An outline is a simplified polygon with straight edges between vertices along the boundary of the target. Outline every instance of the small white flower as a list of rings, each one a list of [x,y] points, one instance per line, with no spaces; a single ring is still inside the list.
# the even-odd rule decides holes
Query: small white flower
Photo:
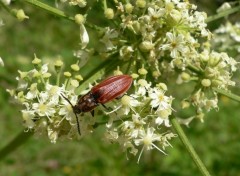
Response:
[[[168,41],[168,43],[161,46],[160,49],[167,50],[171,51],[170,52],[170,56],[173,58],[177,58],[179,55],[179,53],[183,53],[186,52],[187,49],[186,46],[184,39],[184,36],[181,34],[180,33],[177,37],[175,34],[168,32],[166,33],[166,37]]]
[[[134,110],[133,108],[138,106],[142,104],[135,98],[138,98],[134,95],[129,96],[125,95],[121,98],[121,104],[122,102],[121,108],[121,112],[126,115],[129,114],[130,110],[131,110],[135,111]]]
[[[167,108],[169,109],[157,110],[156,113],[158,116],[155,120],[155,122],[157,125],[161,125],[163,122],[166,127],[170,127],[171,125],[170,126],[169,116],[171,115],[172,111],[172,109],[171,108]]]
[[[134,81],[134,85],[138,86],[138,88],[135,94],[138,96],[142,96],[144,97],[150,88],[151,87],[151,83],[149,83],[145,80],[143,79],[139,79],[138,82]]]
[[[51,143],[56,143],[56,141],[58,137],[58,132],[53,130],[49,125],[47,129],[49,140],[50,138]]]
[[[28,86],[28,82],[24,79],[22,79],[18,77],[16,77],[16,79],[18,82],[17,90],[21,91],[22,90],[26,90],[26,89]]]
[[[78,65],[80,68],[84,66],[87,62],[88,61],[91,54],[90,52],[86,51],[86,49],[84,50],[80,50],[74,51],[73,55],[79,59],[80,63]]]
[[[156,145],[155,146],[154,142],[159,141],[161,141],[161,135],[157,134],[154,133],[155,129],[152,127],[148,128],[147,128],[145,132],[145,130],[141,130],[139,136],[139,138],[135,139],[134,142],[137,146],[142,145],[143,145],[143,146],[138,158],[138,164],[139,162],[144,149],[149,150],[153,149],[154,148],[155,148],[161,152],[166,155],[167,154]]]
[[[52,103],[56,105],[58,104],[59,100],[59,98],[63,92],[65,88],[64,86],[60,87],[55,85],[52,85],[48,83],[46,83],[46,87],[45,90],[46,88],[46,93],[47,93],[49,97],[48,97],[51,102]]]
[[[118,32],[112,29],[111,30],[108,26],[108,28],[106,28],[106,30],[105,34],[101,40],[100,40],[105,46],[107,51],[109,51],[117,48],[115,47],[117,46],[114,46],[111,40],[113,39],[117,39],[118,35]]]
[[[33,83],[30,87],[30,91],[26,94],[26,98],[28,99],[32,99],[36,98],[39,92],[37,88],[37,83]]]
[[[151,18],[156,19],[162,17],[165,13],[165,9],[163,8],[155,9],[151,7],[148,8],[148,13]]]
[[[162,110],[166,109],[171,108],[172,97],[169,97],[164,95],[164,91],[157,88],[154,88],[153,91],[149,92],[149,97],[152,99],[150,104],[152,107],[153,108],[157,108],[157,110]]]
[[[60,107],[61,107],[59,111],[59,115],[63,116],[63,119],[65,119],[71,122],[73,122],[75,119],[75,115],[73,111],[72,107],[63,97],[61,103]],[[67,97],[72,97],[68,100],[74,105],[77,101],[77,96],[69,96]]]
[[[35,113],[42,117],[46,115],[51,123],[52,121],[50,117],[54,115],[55,111],[56,111],[53,104],[49,102],[46,101],[48,97],[49,96],[45,93],[41,92],[39,95],[38,102],[40,103],[33,103],[32,108],[34,111],[35,109]]]
[[[87,44],[88,46],[89,41],[89,37],[86,29],[84,25],[85,24],[80,24],[80,37],[81,41],[82,49],[86,48]]]
[[[28,128],[28,129],[32,129],[35,125],[34,121],[33,120],[34,116],[35,118],[34,111],[28,110],[22,110],[21,113],[22,111],[22,115],[24,126]]]

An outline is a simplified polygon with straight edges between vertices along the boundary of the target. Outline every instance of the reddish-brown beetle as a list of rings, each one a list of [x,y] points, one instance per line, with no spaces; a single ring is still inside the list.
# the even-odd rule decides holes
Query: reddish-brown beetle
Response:
[[[71,105],[76,116],[77,121],[77,125],[79,134],[80,134],[80,128],[77,116],[77,114],[86,112],[90,112],[94,117],[94,108],[100,104],[102,104],[105,108],[104,104],[116,98],[118,98],[122,96],[130,87],[132,83],[132,77],[128,75],[116,75],[118,76],[113,76],[106,79],[101,82],[97,85],[93,87],[92,88],[86,95],[84,95],[78,99],[77,104],[73,106],[69,100],[64,96],[62,95],[64,99],[68,101]]]

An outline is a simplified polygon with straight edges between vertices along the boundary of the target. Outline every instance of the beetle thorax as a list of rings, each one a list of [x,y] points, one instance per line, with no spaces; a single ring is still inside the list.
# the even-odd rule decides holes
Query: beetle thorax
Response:
[[[88,94],[81,96],[83,97],[80,97],[77,103],[74,107],[74,112],[78,114],[82,112],[88,112],[92,110],[98,105],[96,101],[91,92],[87,93]]]

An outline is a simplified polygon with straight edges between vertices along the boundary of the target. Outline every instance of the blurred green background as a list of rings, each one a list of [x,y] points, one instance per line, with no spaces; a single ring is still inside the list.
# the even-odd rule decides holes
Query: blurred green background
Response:
[[[123,153],[118,145],[114,144],[108,144],[101,139],[103,131],[100,127],[93,134],[79,141],[59,141],[55,144],[51,144],[47,138],[43,137],[40,138],[32,137],[25,143],[9,155],[0,161],[0,176],[20,176],[29,175],[34,176],[57,175],[91,175],[95,176],[102,175],[120,176],[129,175],[134,176],[149,175],[178,175],[187,176],[200,174],[190,157],[177,137],[172,143],[173,148],[167,148],[168,156],[164,156],[155,149],[150,153],[144,153],[139,164],[137,164],[137,157],[127,156]],[[10,95],[5,90],[17,87],[15,78],[18,74],[17,70],[27,70],[32,67],[31,61],[35,52],[40,59],[51,61],[54,58],[61,56],[67,66],[76,62],[76,58],[73,57],[72,52],[79,47],[79,31],[75,24],[69,21],[57,18],[49,14],[44,11],[21,2],[12,3],[12,7],[17,8],[23,8],[30,19],[20,23],[2,8],[0,8],[0,19],[4,20],[5,25],[0,28],[0,57],[4,59],[5,67],[0,67],[0,148],[4,147],[11,140],[24,129],[22,125],[20,109],[11,103]],[[232,176],[240,175],[240,130],[239,126],[240,116],[240,107],[238,103],[232,101],[225,97],[220,97],[221,100],[219,112],[211,111],[205,119],[205,123],[201,123],[196,121],[190,124],[190,128],[183,127],[186,133],[202,160],[213,175],[227,176],[234,175]],[[196,1],[193,2],[198,5],[200,10],[206,11],[209,15],[214,14],[216,9],[223,1]],[[85,75],[100,62],[92,59],[88,65],[81,70],[81,74]],[[209,24],[209,28],[213,29],[218,27],[219,21]]]

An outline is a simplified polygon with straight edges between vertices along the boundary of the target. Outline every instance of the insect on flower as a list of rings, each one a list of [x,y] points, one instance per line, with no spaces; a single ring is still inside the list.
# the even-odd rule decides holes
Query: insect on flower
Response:
[[[127,75],[116,75],[118,76],[113,76],[106,79],[101,82],[97,85],[93,87],[92,88],[88,93],[80,97],[77,102],[76,105],[72,105],[70,101],[63,95],[62,95],[65,100],[69,102],[69,103],[72,107],[74,113],[75,113],[77,124],[79,134],[81,134],[80,131],[80,126],[78,121],[77,114],[83,113],[86,112],[91,112],[92,116],[94,116],[94,108],[100,104],[104,107],[107,108],[104,104],[114,99],[119,98],[129,89],[131,85],[133,80],[131,76]]]

